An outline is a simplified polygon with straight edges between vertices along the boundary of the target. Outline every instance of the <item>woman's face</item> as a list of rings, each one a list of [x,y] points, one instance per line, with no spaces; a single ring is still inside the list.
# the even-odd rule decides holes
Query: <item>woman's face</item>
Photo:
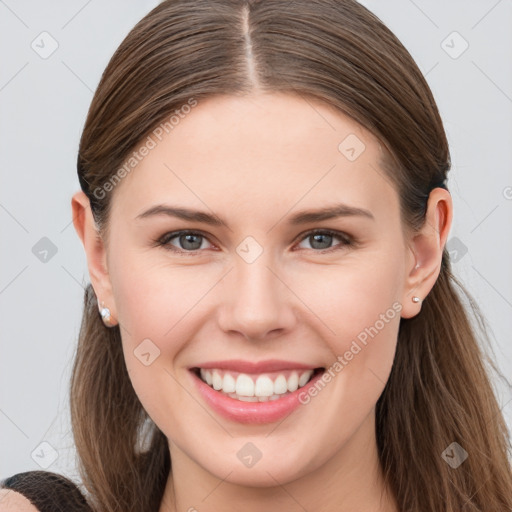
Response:
[[[388,378],[394,357],[402,303],[411,301],[405,280],[416,262],[404,239],[397,193],[378,165],[383,153],[377,140],[357,123],[322,103],[287,94],[261,94],[244,97],[218,97],[200,102],[158,138],[136,166],[114,189],[107,256],[112,295],[105,301],[120,322],[125,362],[135,390],[148,414],[169,439],[173,464],[191,464],[222,479],[230,472],[230,481],[258,485],[284,483],[326,464],[336,454],[348,448],[354,437],[373,433],[374,408]],[[327,374],[313,374],[314,380],[292,393],[298,381],[307,369],[323,368]],[[226,393],[202,382],[193,369],[209,367],[213,386],[225,385]],[[165,213],[164,208],[181,210],[182,216]],[[250,364],[270,361],[272,365],[251,368]],[[235,388],[242,400],[228,395]],[[322,215],[323,210],[336,211],[337,215]],[[158,206],[160,212],[143,214]]]

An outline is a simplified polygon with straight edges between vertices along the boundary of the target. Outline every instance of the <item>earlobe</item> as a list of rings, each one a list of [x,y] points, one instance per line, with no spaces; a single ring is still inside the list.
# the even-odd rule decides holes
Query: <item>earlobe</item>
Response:
[[[99,302],[99,315],[101,311],[101,308],[107,305],[110,316],[109,321],[111,325],[115,324],[116,315],[110,277],[108,272],[105,246],[97,228],[91,208],[89,199],[83,191],[79,191],[73,195],[71,203],[72,209],[73,223],[76,231],[83,245],[86,254],[88,269],[92,285]]]
[[[434,285],[439,275],[443,252],[451,226],[453,214],[453,207],[450,194],[446,189],[436,188],[431,191],[428,199],[424,225],[418,232],[414,234],[408,244],[410,252],[410,261],[406,276],[402,300],[402,318],[410,318],[415,316],[420,312],[422,304]]]

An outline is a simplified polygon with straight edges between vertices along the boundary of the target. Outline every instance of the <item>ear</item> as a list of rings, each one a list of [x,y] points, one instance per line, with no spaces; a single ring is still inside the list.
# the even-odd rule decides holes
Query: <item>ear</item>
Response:
[[[109,273],[108,274],[106,249],[97,227],[92,212],[89,199],[83,191],[79,191],[73,195],[71,203],[74,227],[85,249],[89,273],[92,285],[100,306],[103,301],[105,307],[109,308],[111,315],[111,324],[115,326],[117,316]]]
[[[443,251],[451,226],[453,214],[453,206],[450,193],[442,188],[436,188],[431,191],[428,201],[425,221],[420,231],[414,233],[408,243],[410,254],[402,298],[402,318],[410,318],[416,316],[421,309],[421,303],[431,290],[439,276]],[[413,302],[412,297],[418,297],[420,302]]]

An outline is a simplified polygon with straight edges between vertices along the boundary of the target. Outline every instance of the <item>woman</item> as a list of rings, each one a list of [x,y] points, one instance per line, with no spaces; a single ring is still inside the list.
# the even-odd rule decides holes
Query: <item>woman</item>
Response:
[[[216,1],[211,2],[165,1],[138,23],[111,58],[93,99],[79,147],[78,173],[82,190],[72,200],[74,225],[86,251],[90,278],[71,386],[72,425],[89,506],[98,511],[254,510],[507,511],[512,509],[512,491],[507,430],[489,380],[480,349],[445,247],[454,211],[446,183],[450,162],[447,141],[431,91],[408,52],[378,19],[355,1]]]

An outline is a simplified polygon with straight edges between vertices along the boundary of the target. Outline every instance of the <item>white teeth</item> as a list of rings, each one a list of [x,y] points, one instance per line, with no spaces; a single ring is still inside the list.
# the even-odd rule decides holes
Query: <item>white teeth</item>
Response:
[[[281,396],[290,392],[293,392],[307,384],[313,374],[313,370],[297,371],[292,371],[287,379],[284,374],[278,374],[274,380],[267,374],[259,375],[256,379],[244,373],[239,373],[236,378],[228,371],[217,369],[210,370],[200,369],[200,375],[202,379],[215,390],[224,392],[233,398],[238,398],[243,401],[260,402],[277,399]]]
[[[298,375],[297,372],[293,372],[288,379],[287,384],[288,389],[291,393],[292,392],[298,389],[299,383]]]
[[[274,393],[277,394],[283,394],[287,392],[288,391],[287,386],[287,381],[284,375],[279,375],[276,379],[274,383]]]
[[[236,385],[235,380],[231,374],[227,373],[224,376],[223,382],[222,389],[225,393],[235,392],[236,388]]]
[[[255,386],[254,382],[248,375],[244,374],[239,374],[236,383],[236,391],[235,391],[238,396],[254,397],[254,392]]]
[[[222,387],[223,383],[223,379],[218,371],[214,370],[212,374],[212,384],[214,389],[219,391]]]
[[[274,394],[274,385],[272,381],[267,375],[262,375],[257,378],[255,386],[255,395],[262,397],[268,397]]]
[[[213,381],[212,380],[212,376],[211,372],[200,369],[201,376],[207,383],[207,384],[211,386]]]
[[[298,383],[298,387],[303,387],[309,380],[313,372],[313,371],[308,372],[310,373],[306,372],[302,373],[299,378]]]

